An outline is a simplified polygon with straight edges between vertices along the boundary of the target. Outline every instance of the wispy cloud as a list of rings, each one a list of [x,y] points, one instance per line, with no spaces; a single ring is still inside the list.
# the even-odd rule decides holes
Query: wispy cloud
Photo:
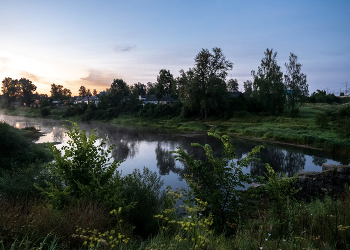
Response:
[[[80,84],[82,85],[93,89],[94,88],[101,90],[105,89],[109,87],[113,81],[113,79],[119,78],[123,78],[117,74],[107,71],[103,71],[96,69],[91,69],[89,70],[88,71],[88,76],[80,78],[81,81],[77,82],[74,83],[75,86]]]
[[[10,63],[10,59],[6,57],[0,57],[0,72],[5,72],[8,68],[8,64]]]
[[[40,77],[34,74],[30,73],[26,71],[20,71],[19,74],[21,77],[26,78],[33,82],[46,83],[46,81],[42,81],[44,80]]]
[[[115,46],[113,50],[113,51],[117,53],[121,53],[130,52],[136,50],[137,46],[135,45],[124,45],[120,46]]]

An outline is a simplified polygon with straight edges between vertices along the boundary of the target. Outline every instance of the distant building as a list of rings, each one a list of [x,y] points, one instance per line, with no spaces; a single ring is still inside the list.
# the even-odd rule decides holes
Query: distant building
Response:
[[[139,100],[143,101],[144,104],[150,103],[157,104],[170,104],[175,102],[176,100],[170,95],[163,96],[159,101],[159,103],[157,97],[154,95],[140,95],[139,98]]]
[[[87,96],[83,98],[80,102],[81,103],[86,103],[86,104],[94,102],[96,104],[98,104],[99,100],[100,99],[96,96]]]

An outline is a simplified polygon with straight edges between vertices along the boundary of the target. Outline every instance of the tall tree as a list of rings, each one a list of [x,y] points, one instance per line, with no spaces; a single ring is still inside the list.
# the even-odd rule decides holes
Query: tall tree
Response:
[[[140,95],[146,95],[146,91],[147,91],[146,85],[139,82],[138,83],[134,83],[134,84],[131,89],[132,89],[132,93],[136,96],[138,97]]]
[[[160,99],[164,96],[168,94],[174,94],[175,92],[173,75],[171,74],[169,70],[163,69],[161,69],[157,78],[156,88],[156,92],[155,94],[159,102]]]
[[[86,96],[87,96],[87,90],[85,86],[80,86],[79,91],[79,96],[83,98]]]
[[[253,84],[252,81],[248,80],[243,83],[243,84],[245,92],[244,95],[246,97],[252,97],[253,90],[252,87]]]
[[[21,89],[17,79],[13,79],[9,77],[6,77],[2,82],[2,88],[1,86],[2,93],[4,96],[5,100],[7,103],[8,104],[11,102],[13,102],[19,97]]]
[[[146,94],[149,95],[155,95],[156,93],[156,83],[149,82],[147,83]]]
[[[227,71],[232,69],[233,65],[230,61],[226,60],[220,48],[213,48],[211,53],[208,49],[202,49],[195,58],[195,66],[186,73],[188,83],[184,90],[186,94],[184,105],[184,111],[188,110],[193,113],[194,112],[199,111],[202,117],[207,118],[209,111],[217,112],[226,100],[225,95],[227,92],[225,80],[227,75]]]
[[[284,82],[286,90],[288,107],[289,106],[292,112],[296,109],[298,104],[300,103],[309,95],[308,90],[308,86],[305,74],[301,73],[301,68],[302,64],[298,63],[298,59],[296,55],[290,52],[289,63],[285,63],[286,71],[284,75]]]
[[[30,102],[30,99],[33,94],[33,93],[37,88],[31,81],[25,78],[21,78],[18,82],[21,90],[21,94],[20,94],[22,101],[22,102],[26,104],[26,106],[29,106]]]
[[[283,82],[283,74],[280,69],[280,66],[278,65],[276,60],[277,52],[273,53],[272,49],[270,50],[268,49],[264,52],[265,56],[261,61],[261,64],[258,68],[258,72],[252,71],[252,75],[254,79],[253,84],[253,95],[260,103],[264,111],[273,113],[279,112],[283,112],[285,105],[286,99],[285,88]]]
[[[126,98],[129,94],[129,88],[127,84],[124,80],[120,79],[114,79],[113,83],[111,84],[111,88],[109,89],[107,94],[109,98],[109,102],[112,107],[115,107],[120,108],[121,105],[123,101],[125,101]]]
[[[51,94],[51,98],[54,100],[65,100],[70,98],[72,94],[70,89],[65,88],[64,89],[62,85],[57,85],[53,83],[52,85],[51,83],[51,88],[50,92]]]
[[[95,89],[93,89],[92,93],[95,97],[97,94],[97,90]]]
[[[239,89],[239,85],[237,79],[229,79],[226,85],[227,85],[227,90],[231,92],[237,92]]]
[[[67,99],[71,98],[71,96],[72,94],[70,89],[64,88],[62,91],[63,99]]]

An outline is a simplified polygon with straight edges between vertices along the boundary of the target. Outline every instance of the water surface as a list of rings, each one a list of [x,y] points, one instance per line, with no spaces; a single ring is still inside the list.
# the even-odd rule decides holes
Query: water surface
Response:
[[[146,167],[160,175],[166,186],[170,185],[174,188],[180,188],[188,186],[182,176],[187,173],[185,165],[178,161],[175,161],[174,156],[171,152],[178,147],[183,148],[188,154],[194,154],[197,159],[206,160],[205,151],[199,147],[193,147],[190,143],[208,144],[212,146],[215,156],[221,156],[221,145],[219,140],[203,133],[176,134],[160,130],[156,130],[140,128],[129,128],[113,126],[108,124],[96,123],[80,123],[79,127],[90,133],[92,129],[98,128],[96,134],[100,137],[108,137],[107,146],[114,144],[115,146],[112,152],[114,159],[122,162],[119,168],[123,174],[129,174],[136,168],[141,170]],[[262,145],[265,147],[257,156],[261,161],[252,162],[248,167],[244,169],[244,173],[249,173],[257,175],[264,175],[265,169],[263,164],[268,163],[278,172],[285,172],[289,177],[300,170],[315,171],[321,171],[321,167],[323,163],[344,164],[348,163],[346,157],[342,157],[319,150],[282,144],[273,143],[237,138],[233,138],[233,142],[238,159],[240,159],[245,156],[257,145]],[[36,119],[23,117],[0,115],[0,119],[17,128],[34,127],[39,129],[43,134],[35,143],[52,142],[59,143],[56,145],[59,149],[68,141],[67,129],[62,126],[70,123],[55,120],[45,119]]]

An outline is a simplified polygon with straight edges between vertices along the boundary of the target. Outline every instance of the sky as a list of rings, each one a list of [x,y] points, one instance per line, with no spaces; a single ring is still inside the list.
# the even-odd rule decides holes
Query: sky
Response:
[[[121,78],[129,84],[155,82],[161,69],[169,70],[177,78],[181,69],[187,70],[194,66],[194,58],[203,49],[221,48],[226,58],[234,64],[226,79],[237,79],[243,92],[243,81],[252,80],[251,71],[257,70],[267,48],[277,52],[277,62],[284,73],[291,52],[298,56],[298,60],[302,65],[301,72],[306,74],[310,94],[318,89],[337,94],[347,89],[350,94],[350,0],[295,0],[291,1],[243,0],[132,0],[125,1],[113,0],[54,0],[0,0],[0,81],[9,76],[14,79],[27,78],[35,84],[39,93],[49,94],[52,83],[62,85],[76,95],[80,86],[102,91],[109,87],[114,79]]]

